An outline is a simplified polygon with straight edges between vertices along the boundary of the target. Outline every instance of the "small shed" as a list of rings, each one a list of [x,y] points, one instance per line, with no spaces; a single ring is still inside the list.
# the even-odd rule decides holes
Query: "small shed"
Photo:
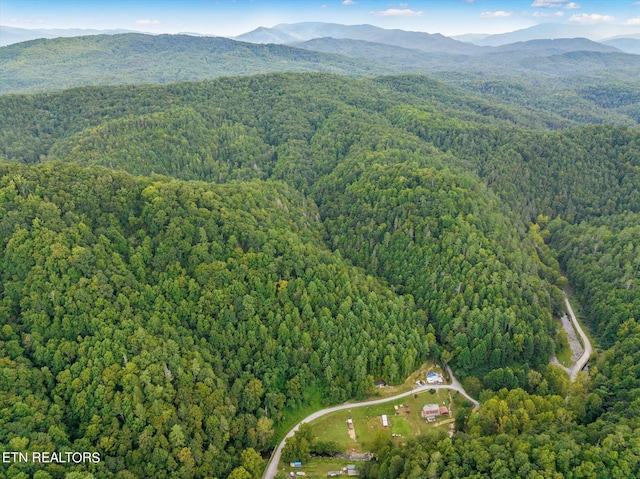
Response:
[[[439,414],[442,415],[449,415],[449,411],[447,407],[443,406],[440,406],[439,409]]]
[[[381,416],[382,422],[382,426],[384,427],[388,427],[389,425],[388,421],[388,417],[386,414]]]
[[[354,465],[347,465],[347,476],[358,476],[360,475],[360,471],[356,469],[356,466]]]

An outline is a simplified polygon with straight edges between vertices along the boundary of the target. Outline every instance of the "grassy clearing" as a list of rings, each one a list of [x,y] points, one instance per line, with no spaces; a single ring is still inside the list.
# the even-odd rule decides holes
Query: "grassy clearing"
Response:
[[[558,332],[556,336],[556,356],[558,360],[563,366],[567,367],[571,367],[572,363],[572,351],[569,344],[566,332],[564,330],[560,324]]]
[[[343,447],[347,453],[369,451],[371,444],[379,434],[385,435],[397,445],[403,445],[411,438],[419,435],[444,433],[448,432],[456,412],[465,400],[457,392],[448,390],[434,390],[434,392],[425,391],[418,394],[380,404],[338,411],[319,418],[310,424],[316,441],[332,441]],[[300,468],[292,468],[287,464],[281,464],[279,469],[287,473],[304,471],[307,476],[326,477],[326,472],[340,469],[348,464],[361,464],[361,462],[328,458],[314,458]],[[450,416],[442,416],[434,423],[429,424],[420,416],[424,404],[447,405],[450,411]],[[353,421],[356,440],[350,437],[347,422],[350,417]],[[385,413],[389,420],[389,427],[383,427],[381,417]],[[400,434],[394,438],[394,434]],[[398,406],[397,411],[394,406]]]
[[[369,447],[379,433],[385,434],[396,443],[404,443],[411,437],[423,434],[432,434],[437,431],[445,432],[449,430],[449,424],[439,424],[448,417],[443,417],[435,423],[427,424],[421,417],[422,406],[426,404],[435,403],[439,405],[445,405],[453,411],[449,417],[453,416],[462,403],[462,399],[457,393],[447,390],[439,390],[434,393],[426,392],[381,404],[339,411],[320,418],[310,424],[317,440],[324,441],[332,441],[345,448],[346,452],[364,452],[369,450]],[[356,438],[355,440],[350,437],[347,422],[349,418],[353,420]],[[389,427],[383,427],[381,417],[385,413],[389,419]],[[392,434],[400,434],[400,437],[392,437]],[[397,410],[393,406],[399,406]]]
[[[412,373],[402,384],[394,386],[387,386],[377,389],[376,394],[369,399],[376,399],[390,397],[409,391],[416,386],[416,382],[420,380],[424,381],[427,373],[433,371],[444,375],[443,369],[430,362],[423,363],[420,368]]]
[[[327,406],[323,404],[323,397],[319,388],[312,388],[305,391],[303,395],[305,398],[301,407],[296,409],[286,408],[283,411],[283,419],[274,429],[274,433],[270,441],[272,446],[277,445],[295,425],[303,419],[316,411],[317,411]]]
[[[298,422],[314,412],[328,406],[324,401],[319,387],[307,389],[303,394],[305,398],[301,407],[296,409],[286,408],[283,411],[283,419],[274,429],[274,433],[270,441],[271,446],[275,447]],[[433,371],[443,374],[442,369],[432,363],[427,362],[409,376],[402,385],[392,386],[387,386],[376,390],[376,394],[370,397],[371,400],[394,396],[411,390],[419,379],[424,381],[427,373]]]

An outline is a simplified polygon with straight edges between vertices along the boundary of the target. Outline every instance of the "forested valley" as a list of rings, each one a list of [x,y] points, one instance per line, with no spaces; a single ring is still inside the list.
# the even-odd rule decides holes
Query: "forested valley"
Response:
[[[427,359],[451,366],[467,390],[482,401],[477,413],[466,408],[456,419],[456,435],[418,438],[402,448],[381,439],[362,475],[378,479],[431,477],[630,478],[640,474],[640,136],[637,125],[592,124],[588,119],[486,97],[418,74],[357,79],[321,73],[279,73],[164,85],[85,87],[51,93],[0,95],[0,447],[3,451],[66,450],[100,451],[101,463],[76,465],[0,464],[0,475],[23,478],[120,478],[260,478],[267,456],[288,420],[309,403],[319,406],[372,396],[376,379],[397,385]],[[564,288],[572,286],[599,352],[574,383],[548,360],[556,353]]]

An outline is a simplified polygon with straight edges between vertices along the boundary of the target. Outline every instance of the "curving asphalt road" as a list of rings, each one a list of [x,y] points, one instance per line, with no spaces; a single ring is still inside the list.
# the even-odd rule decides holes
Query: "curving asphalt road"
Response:
[[[569,370],[569,375],[571,382],[575,381],[577,375],[584,367],[589,360],[592,353],[592,346],[588,338],[579,324],[566,295],[565,296],[565,301],[570,317],[575,329],[582,339],[584,352],[581,357],[573,364]]]
[[[277,469],[285,443],[287,438],[293,436],[301,424],[310,422],[324,415],[341,410],[379,404],[396,400],[420,392],[426,391],[430,389],[450,389],[458,392],[467,399],[474,404],[474,410],[479,407],[479,403],[468,395],[460,383],[453,374],[450,368],[447,365],[447,371],[452,381],[449,385],[435,385],[429,384],[417,387],[407,392],[392,397],[354,403],[348,403],[327,408],[316,412],[306,417],[293,427],[274,451],[262,477],[264,479],[273,479],[277,473]]]

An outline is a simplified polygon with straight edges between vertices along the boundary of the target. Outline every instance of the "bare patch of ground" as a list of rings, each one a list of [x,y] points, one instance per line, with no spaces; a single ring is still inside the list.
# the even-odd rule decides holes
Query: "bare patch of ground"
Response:
[[[562,325],[567,335],[568,340],[570,348],[572,352],[571,360],[574,362],[581,357],[584,350],[578,338],[575,330],[571,321],[565,313],[561,318]]]
[[[353,460],[367,461],[372,459],[373,454],[369,452],[360,453],[356,452],[349,453],[341,453],[337,454],[333,457],[338,459]]]

